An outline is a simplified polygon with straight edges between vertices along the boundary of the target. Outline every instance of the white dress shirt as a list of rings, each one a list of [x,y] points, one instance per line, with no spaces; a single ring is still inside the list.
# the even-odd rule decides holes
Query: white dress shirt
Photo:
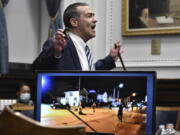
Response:
[[[85,53],[85,48],[86,44],[81,37],[80,37],[76,35],[71,32],[69,32],[69,35],[73,42],[77,51],[81,66],[82,70],[85,71],[89,71],[90,70],[86,54]]]

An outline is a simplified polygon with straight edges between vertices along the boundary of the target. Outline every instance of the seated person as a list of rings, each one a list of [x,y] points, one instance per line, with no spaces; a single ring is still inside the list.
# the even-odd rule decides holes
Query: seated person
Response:
[[[11,108],[15,111],[21,112],[23,114],[31,118],[33,118],[33,116],[34,108],[33,103],[31,99],[31,91],[30,86],[24,83],[23,83],[19,85],[17,89],[17,103],[12,105]]]
[[[31,91],[30,86],[24,83],[23,83],[21,84],[20,84],[17,90],[17,94],[18,100],[17,98],[17,103],[20,103],[28,105],[33,105],[33,103],[31,99],[30,101],[31,97]]]

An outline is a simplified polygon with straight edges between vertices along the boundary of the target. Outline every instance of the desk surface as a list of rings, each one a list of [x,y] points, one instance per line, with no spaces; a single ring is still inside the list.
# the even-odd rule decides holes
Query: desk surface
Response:
[[[32,105],[28,105],[20,103],[15,103],[17,104],[13,104],[12,107],[13,110],[15,111],[19,110],[17,111],[24,110],[34,110],[34,106]]]
[[[156,106],[156,110],[166,111],[170,110],[173,111],[177,111],[175,110],[180,111],[180,106],[173,106],[175,107],[167,106],[168,107],[160,106]]]

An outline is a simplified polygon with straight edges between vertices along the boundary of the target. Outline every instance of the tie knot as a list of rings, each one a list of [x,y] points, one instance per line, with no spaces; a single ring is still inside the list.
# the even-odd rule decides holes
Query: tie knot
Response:
[[[89,51],[90,50],[87,44],[85,47],[85,51]]]

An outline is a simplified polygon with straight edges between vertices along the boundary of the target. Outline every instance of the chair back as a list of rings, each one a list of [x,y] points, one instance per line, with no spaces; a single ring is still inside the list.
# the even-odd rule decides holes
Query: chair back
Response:
[[[59,126],[55,127],[55,126],[52,127],[48,126],[44,126],[42,125],[38,122],[34,120],[29,118],[18,112],[13,112],[9,107],[5,107],[3,111],[0,114],[0,134],[3,135],[85,135],[85,127],[84,125],[72,126]]]

